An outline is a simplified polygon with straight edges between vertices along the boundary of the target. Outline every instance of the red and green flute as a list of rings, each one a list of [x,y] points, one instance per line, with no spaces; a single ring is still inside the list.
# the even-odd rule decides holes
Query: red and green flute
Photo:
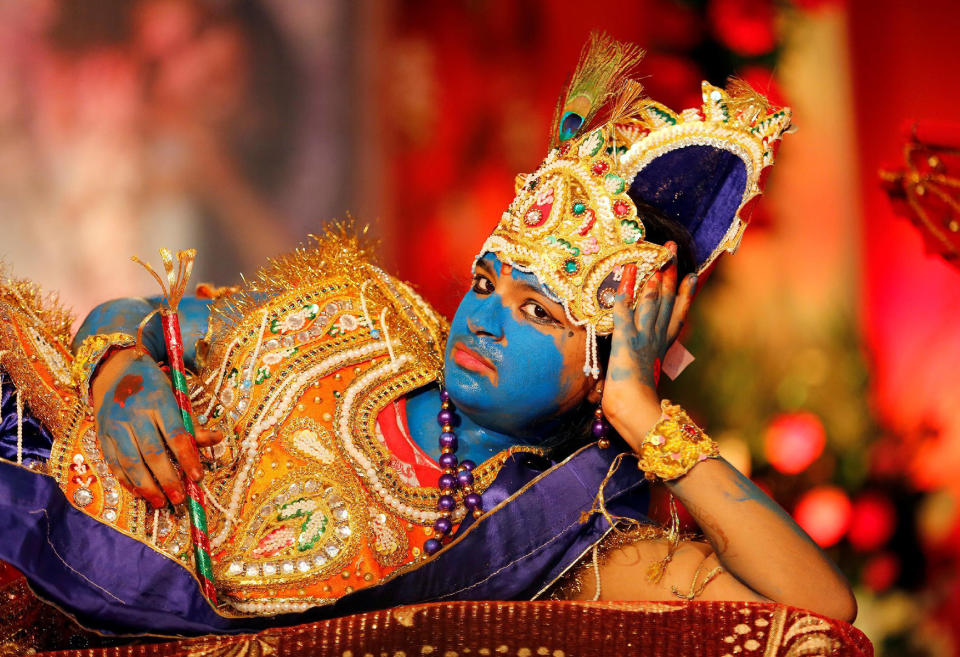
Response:
[[[206,506],[203,491],[190,477],[184,476],[186,494],[197,573],[205,595],[212,603],[216,604],[217,598],[215,589],[206,519]],[[186,429],[195,441],[196,433],[192,418],[192,409],[189,397],[183,361],[183,348],[178,316],[176,312],[164,309],[161,313],[161,319],[168,357],[174,393]]]
[[[167,286],[150,265],[134,257],[134,261],[144,266],[158,281],[168,301],[168,307],[160,311],[161,321],[174,394],[185,428],[193,439],[196,450],[196,431],[194,426],[183,358],[183,346],[177,307],[185,292],[195,254],[195,250],[179,251],[176,255],[180,265],[175,273],[172,253],[166,249],[160,249],[167,280]],[[213,605],[217,602],[206,518],[206,506],[203,491],[190,477],[184,476],[189,519],[197,573],[204,595]]]

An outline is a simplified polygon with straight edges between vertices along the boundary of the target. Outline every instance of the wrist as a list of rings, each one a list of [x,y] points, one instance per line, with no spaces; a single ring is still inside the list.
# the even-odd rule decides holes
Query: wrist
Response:
[[[685,473],[680,477],[662,481],[667,489],[681,500],[692,490],[701,490],[707,487],[715,488],[715,483],[711,483],[710,473],[716,474],[718,466],[724,469],[733,469],[721,456],[717,456],[700,459]]]
[[[646,386],[638,385],[626,395],[621,392],[608,389],[604,391],[602,410],[607,420],[624,440],[637,452],[644,437],[655,425],[661,417],[661,400],[655,389]]]
[[[78,349],[72,366],[74,378],[79,388],[82,400],[90,401],[91,387],[102,365],[106,363],[111,355],[118,350],[132,351],[136,341],[132,336],[122,333],[92,335],[86,338]]]
[[[100,361],[92,375],[89,387],[91,397],[95,400],[101,399],[112,382],[114,382],[122,371],[126,370],[129,365],[140,356],[135,347],[114,347]]]

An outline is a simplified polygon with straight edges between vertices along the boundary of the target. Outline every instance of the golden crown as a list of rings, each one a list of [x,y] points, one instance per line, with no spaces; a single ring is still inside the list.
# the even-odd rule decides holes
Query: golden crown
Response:
[[[761,172],[773,163],[776,146],[791,123],[790,108],[775,108],[741,81],[733,81],[724,89],[702,83],[703,105],[677,113],[643,95],[641,85],[628,75],[643,54],[639,49],[595,34],[585,48],[578,66],[559,104],[553,130],[553,147],[536,173],[517,176],[517,195],[480,251],[494,253],[517,268],[535,274],[563,306],[569,320],[588,329],[587,371],[597,377],[595,338],[613,331],[612,307],[624,264],[637,264],[637,288],[673,257],[664,246],[646,241],[643,217],[632,197],[638,198],[690,230],[699,272],[709,266],[723,250],[735,251],[748,218],[747,205],[760,194]]]

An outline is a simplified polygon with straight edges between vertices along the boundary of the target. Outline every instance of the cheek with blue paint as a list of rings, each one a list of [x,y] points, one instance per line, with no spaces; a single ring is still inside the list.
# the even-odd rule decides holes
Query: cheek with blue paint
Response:
[[[452,322],[446,351],[445,374],[446,387],[458,409],[476,423],[489,429],[524,439],[536,439],[538,428],[578,403],[583,394],[582,355],[582,336],[578,342],[574,333],[565,328],[547,328],[531,321],[517,307],[523,299],[508,289],[509,303],[500,291],[504,286],[502,279],[494,293],[482,294],[472,289],[465,295]],[[495,371],[477,371],[464,366],[454,355],[459,346],[465,347],[492,365]],[[514,281],[537,282],[533,275],[513,270],[510,275]],[[499,261],[493,258],[492,263],[499,277],[501,269]]]

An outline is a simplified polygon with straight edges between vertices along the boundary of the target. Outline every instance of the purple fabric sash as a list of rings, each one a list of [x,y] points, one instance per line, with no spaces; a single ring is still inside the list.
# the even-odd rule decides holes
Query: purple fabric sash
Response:
[[[359,611],[437,600],[530,599],[561,574],[610,529],[605,519],[597,513],[581,524],[580,513],[589,510],[616,451],[590,445],[557,465],[522,453],[509,458],[489,490],[484,493],[484,507],[493,510],[476,521],[465,520],[451,544],[415,570],[342,598],[336,604],[299,613],[268,617],[233,618],[218,614],[204,599],[194,576],[172,559],[86,515],[69,504],[54,479],[0,460],[0,557],[22,571],[38,594],[75,616],[81,624],[104,633],[145,634],[172,636],[255,631],[270,626],[291,625]],[[628,461],[611,479],[605,489],[610,512],[645,521],[649,488]]]
[[[10,377],[0,367],[0,387],[2,391],[0,398],[0,458],[16,463],[17,451],[17,428],[16,389]],[[22,438],[22,458],[25,465],[33,461],[45,461],[49,458],[53,440],[51,435],[43,425],[29,411],[24,404],[23,413]]]

